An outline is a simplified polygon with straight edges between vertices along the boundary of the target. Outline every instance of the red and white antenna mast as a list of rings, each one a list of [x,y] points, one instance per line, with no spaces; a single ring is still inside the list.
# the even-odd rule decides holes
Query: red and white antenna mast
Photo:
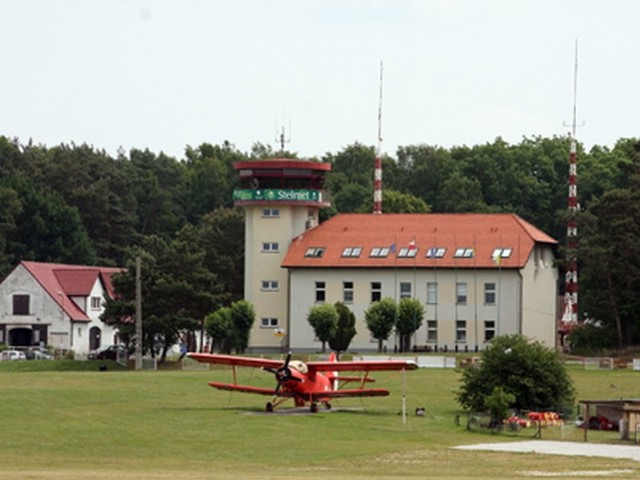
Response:
[[[566,331],[578,324],[578,296],[577,231],[577,216],[579,209],[577,198],[577,171],[576,134],[577,79],[578,61],[578,43],[576,39],[575,48],[574,83],[573,114],[570,137],[569,174],[567,235],[566,266],[566,270],[563,323]]]
[[[373,214],[382,214],[382,161],[381,157],[382,139],[381,129],[382,119],[383,78],[383,63],[381,60],[380,65],[380,81],[379,100],[377,145],[376,150],[374,174],[374,190],[373,197],[374,201],[373,210]]]

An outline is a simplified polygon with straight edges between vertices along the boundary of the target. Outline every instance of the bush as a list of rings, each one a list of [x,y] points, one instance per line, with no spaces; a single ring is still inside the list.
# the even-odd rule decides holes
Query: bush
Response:
[[[477,411],[488,411],[490,406],[486,403],[497,386],[505,393],[515,397],[512,407],[520,411],[533,410],[567,412],[573,404],[575,393],[567,372],[557,353],[538,342],[532,342],[519,335],[494,337],[489,348],[482,353],[480,363],[466,368],[462,373],[461,386],[457,400],[463,407]]]

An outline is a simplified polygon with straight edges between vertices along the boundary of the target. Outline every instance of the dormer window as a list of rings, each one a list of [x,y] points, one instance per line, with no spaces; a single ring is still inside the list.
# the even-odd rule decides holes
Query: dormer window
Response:
[[[362,247],[345,247],[342,253],[342,257],[349,257],[356,258],[360,256],[362,251]]]
[[[454,254],[454,258],[473,258],[475,254],[475,250],[472,248],[457,248]]]
[[[512,252],[512,248],[495,248],[492,254],[492,258],[494,259],[501,258],[508,258],[511,256]]]
[[[94,310],[100,310],[101,306],[101,297],[91,297],[91,309]]]
[[[402,247],[398,252],[397,256],[400,258],[415,258],[417,254],[418,250],[416,247]]]
[[[380,258],[384,258],[388,256],[390,251],[389,247],[373,247],[370,253],[370,257]]]
[[[432,247],[427,250],[426,255],[427,258],[443,258],[445,255],[447,249],[443,247]]]
[[[309,247],[305,253],[305,257],[313,257],[318,258],[322,257],[325,251],[325,247]]]

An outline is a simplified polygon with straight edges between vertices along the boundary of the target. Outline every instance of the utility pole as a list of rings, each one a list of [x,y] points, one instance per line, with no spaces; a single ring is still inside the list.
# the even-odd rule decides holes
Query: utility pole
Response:
[[[136,283],[135,318],[135,336],[136,340],[135,359],[135,370],[142,370],[143,329],[142,328],[142,305],[141,282],[141,261],[140,257],[136,257]]]

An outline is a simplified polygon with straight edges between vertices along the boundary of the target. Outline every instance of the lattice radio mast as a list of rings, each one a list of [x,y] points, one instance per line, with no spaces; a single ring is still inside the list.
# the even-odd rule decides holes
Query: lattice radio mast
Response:
[[[578,43],[576,39],[575,48],[574,81],[573,108],[573,115],[570,136],[569,177],[567,234],[566,269],[563,323],[566,331],[578,324],[578,273],[577,216],[579,209],[577,198],[577,165],[576,142],[577,79],[578,63]]]
[[[383,63],[381,60],[380,65],[380,81],[379,98],[378,121],[377,143],[374,172],[374,188],[373,197],[374,201],[373,210],[373,214],[382,214],[382,162],[381,158],[382,140],[381,128],[382,122],[382,110],[383,88]]]

